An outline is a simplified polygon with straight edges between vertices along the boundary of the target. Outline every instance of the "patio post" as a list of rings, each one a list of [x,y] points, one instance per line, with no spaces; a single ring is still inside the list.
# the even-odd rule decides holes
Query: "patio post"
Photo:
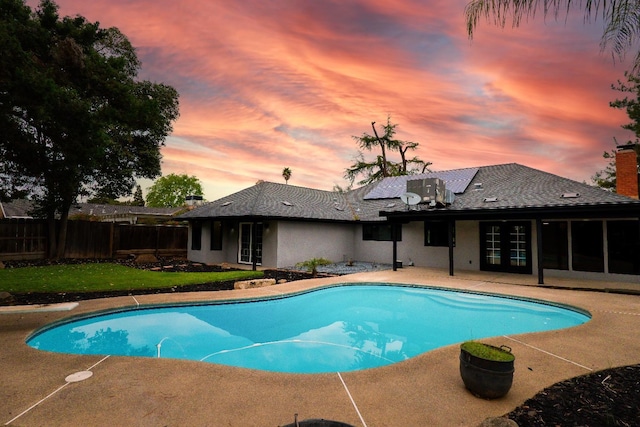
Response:
[[[392,253],[393,257],[392,262],[392,266],[393,271],[397,271],[397,229],[400,225],[392,222],[391,225],[392,247],[393,248]]]
[[[542,231],[543,225],[542,218],[537,216],[536,221],[536,235],[537,257],[538,281],[540,285],[544,284],[544,277],[543,264],[544,266],[543,257],[543,235]]]
[[[454,232],[455,220],[451,219],[448,222],[448,235],[449,257],[449,275],[454,277]]]

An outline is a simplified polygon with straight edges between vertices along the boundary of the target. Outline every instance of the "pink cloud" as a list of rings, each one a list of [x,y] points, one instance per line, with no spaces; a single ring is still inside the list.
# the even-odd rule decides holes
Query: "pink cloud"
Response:
[[[117,26],[129,37],[142,61],[141,77],[174,85],[181,95],[181,115],[163,150],[163,173],[187,173],[198,176],[205,185],[205,198],[212,200],[252,184],[259,179],[283,182],[280,171],[287,166],[293,170],[292,184],[330,190],[335,183],[344,186],[343,172],[353,161],[358,148],[351,136],[371,132],[370,121],[383,123],[389,113],[398,125],[398,138],[420,142],[418,156],[433,163],[433,170],[515,162],[578,180],[586,180],[606,164],[601,153],[612,148],[614,135],[621,141],[633,137],[619,127],[628,121],[624,112],[609,108],[608,103],[620,95],[609,86],[623,76],[626,64],[613,64],[609,57],[599,53],[600,24],[583,25],[581,12],[559,22],[538,16],[515,30],[503,30],[482,22],[472,42],[468,42],[463,13],[467,0],[337,1],[228,1],[59,0],[61,15],[81,15],[106,27]]]

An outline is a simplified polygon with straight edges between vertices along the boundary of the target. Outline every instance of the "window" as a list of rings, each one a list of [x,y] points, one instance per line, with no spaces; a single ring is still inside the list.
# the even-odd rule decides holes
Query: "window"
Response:
[[[527,252],[528,236],[527,231],[524,225],[515,225],[509,228],[510,254],[510,265],[513,267],[526,267],[529,259]]]
[[[448,231],[449,223],[446,221],[434,221],[424,221],[424,246],[441,246],[448,247],[449,245],[448,238]],[[454,247],[455,245],[455,226],[453,229],[454,236],[453,234]]]
[[[191,239],[192,237],[191,246],[191,250],[201,250],[201,245],[202,225],[200,221],[194,221],[191,225]]]
[[[393,225],[391,224],[363,224],[363,240],[368,241],[392,241],[393,239],[392,229]],[[400,223],[395,225],[397,235],[396,236],[396,241],[402,241],[402,229]]]
[[[571,221],[572,255],[572,268],[576,271],[599,272],[604,272],[603,235],[603,225],[602,221]]]
[[[569,270],[568,255],[568,223],[564,221],[543,222],[542,231],[542,241],[543,263],[543,268],[562,270]]]
[[[222,221],[211,221],[211,235],[210,250],[222,250]]]
[[[620,221],[607,221],[607,228],[608,254],[608,267],[610,273],[628,274],[640,275],[640,248],[638,242],[638,238],[640,235],[640,222],[636,220],[622,220]]]
[[[485,243],[486,247],[485,254],[485,262],[489,265],[501,265],[501,230],[499,225],[488,225],[486,229],[485,236]]]

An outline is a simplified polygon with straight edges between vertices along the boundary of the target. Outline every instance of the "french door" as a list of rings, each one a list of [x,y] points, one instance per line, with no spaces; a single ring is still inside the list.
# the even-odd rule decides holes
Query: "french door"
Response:
[[[253,263],[255,258],[256,264],[261,265],[262,263],[262,241],[263,223],[240,223],[239,228],[240,231],[239,236],[239,250],[238,259],[239,263]],[[255,233],[253,232],[255,226]]]
[[[481,255],[480,264],[481,270],[490,271],[496,271],[528,274],[532,274],[531,226],[530,222],[489,222],[485,223],[480,223],[480,235]]]

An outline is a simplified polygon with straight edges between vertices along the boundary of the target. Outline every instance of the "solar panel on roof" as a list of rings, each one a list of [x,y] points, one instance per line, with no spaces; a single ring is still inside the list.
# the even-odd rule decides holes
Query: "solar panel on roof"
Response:
[[[437,178],[442,179],[445,183],[445,188],[456,194],[460,194],[464,192],[471,181],[472,181],[479,169],[477,168],[469,168],[446,171],[434,172],[423,174],[392,177],[385,178],[368,193],[364,197],[365,200],[398,198],[407,191],[407,181],[412,180],[430,178]]]

